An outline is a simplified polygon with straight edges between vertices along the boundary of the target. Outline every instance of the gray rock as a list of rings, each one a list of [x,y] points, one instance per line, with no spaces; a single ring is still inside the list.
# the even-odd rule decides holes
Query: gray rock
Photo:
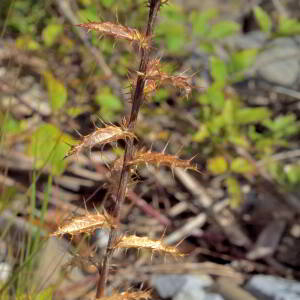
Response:
[[[186,280],[185,276],[181,275],[155,275],[154,277],[153,275],[151,282],[152,286],[156,289],[158,293],[162,298],[166,298],[173,297],[182,287],[186,281]]]
[[[12,267],[9,263],[5,262],[1,262],[0,265],[0,284],[1,282],[3,283],[7,281],[11,275],[12,271]]]
[[[264,79],[270,82],[280,85],[288,86],[292,86],[296,81],[298,77],[300,68],[299,64],[300,56],[300,48],[294,40],[290,38],[279,38],[268,44],[266,48],[257,58],[256,65],[258,74]]]
[[[211,286],[213,284],[213,280],[209,276],[205,275],[198,276],[190,275],[156,275],[152,277],[152,285],[157,291],[162,298],[167,298],[175,296],[174,300],[193,299],[198,299],[196,300],[205,299],[207,298],[199,298],[206,295],[204,288]]]
[[[267,39],[268,35],[265,33],[258,31],[253,31],[247,34],[239,34],[227,37],[224,40],[225,45],[232,49],[236,50],[237,49],[241,50],[255,48],[262,48]]]
[[[278,277],[266,275],[254,275],[249,281],[246,286],[247,291],[248,290],[258,297],[264,297],[264,299],[279,300],[293,300],[300,299],[300,282],[292,280],[285,279]]]
[[[186,281],[185,283],[179,292],[173,298],[173,300],[222,300],[223,298],[219,295],[211,293],[206,292],[204,288],[210,287],[213,283],[212,279],[208,276],[207,275],[197,276],[187,275],[186,277]]]

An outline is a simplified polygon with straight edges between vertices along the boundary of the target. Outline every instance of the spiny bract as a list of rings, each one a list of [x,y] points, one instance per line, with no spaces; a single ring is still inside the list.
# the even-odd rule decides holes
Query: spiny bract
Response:
[[[176,248],[177,247],[165,245],[161,239],[155,240],[157,239],[150,239],[149,237],[145,236],[146,237],[141,237],[134,235],[130,235],[128,236],[124,236],[119,239],[114,246],[116,248],[130,248],[143,249],[147,249],[168,254],[175,256],[183,256],[185,255]]]
[[[138,166],[142,164],[146,164],[164,165],[169,167],[173,169],[177,167],[185,169],[190,169],[199,172],[196,165],[192,163],[193,158],[186,160],[181,159],[176,155],[165,154],[164,152],[156,152],[148,151],[144,148],[136,151],[131,161],[128,162],[128,165],[134,166]],[[122,168],[123,162],[123,158],[115,160],[112,170],[114,171],[118,171]]]
[[[76,26],[82,27],[88,29],[88,31],[94,30],[102,35],[106,35],[111,36],[117,39],[124,39],[129,41],[138,43],[140,48],[148,48],[149,46],[149,37],[147,37],[136,29],[121,25],[110,22],[88,22],[90,23],[79,24]]]
[[[100,228],[114,228],[118,226],[115,219],[109,215],[105,213],[106,214],[95,213],[97,214],[91,214],[89,213],[83,216],[78,216],[71,219],[67,221],[54,232],[49,236],[61,236],[65,234],[75,235],[82,233],[90,233]]]
[[[75,145],[71,145],[70,149],[65,156],[65,158],[75,154],[79,154],[82,150],[88,148],[90,151],[95,145],[101,146],[110,143],[116,142],[116,141],[128,138],[135,138],[137,137],[124,126],[120,126],[110,125],[105,124],[105,127],[101,128],[96,128],[95,131],[85,136],[82,136],[79,144]]]

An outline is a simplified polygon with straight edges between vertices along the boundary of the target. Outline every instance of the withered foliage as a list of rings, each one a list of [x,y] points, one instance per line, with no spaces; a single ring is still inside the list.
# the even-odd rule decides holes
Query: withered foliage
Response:
[[[87,149],[91,150],[95,145],[99,146],[115,142],[119,140],[123,140],[127,138],[136,138],[135,134],[128,130],[123,121],[122,126],[109,125],[105,124],[105,127],[101,128],[97,128],[91,133],[85,136],[81,137],[79,144],[75,145],[71,145],[70,149],[65,156],[65,158],[75,154],[79,154],[82,150]]]
[[[149,37],[147,38],[144,34],[140,32],[136,29],[121,25],[110,22],[88,22],[90,23],[78,24],[77,26],[85,28],[89,31],[93,30],[100,33],[101,35],[105,35],[113,37],[116,39],[124,39],[129,41],[138,43],[139,47],[142,48],[148,48],[149,46]]]
[[[92,214],[88,213],[83,216],[78,216],[66,221],[53,233],[49,236],[61,236],[65,234],[76,235],[82,233],[91,233],[97,229],[104,228],[116,228],[117,226],[116,220],[111,216],[106,213],[102,214],[98,213]]]
[[[172,255],[173,256],[184,256],[185,254],[179,251],[177,247],[165,245],[161,239],[155,240],[157,239],[150,239],[149,237],[145,236],[146,237],[141,237],[134,235],[130,235],[128,236],[124,236],[119,239],[114,246],[114,248],[121,248],[126,249],[131,248],[142,249],[146,249],[150,250],[154,252],[158,252]]]
[[[188,97],[192,91],[192,86],[190,82],[192,77],[193,76],[187,76],[183,74],[177,75],[172,76],[162,70],[162,67],[160,63],[160,59],[155,58],[151,60],[148,65],[146,73],[137,73],[143,76],[146,78],[144,91],[146,98],[150,96],[154,93],[156,89],[160,87],[169,85],[182,91],[183,91],[185,97],[189,98]],[[133,91],[136,85],[137,78],[133,78],[131,81]]]
[[[128,165],[137,167],[144,164],[148,165],[149,164],[153,164],[158,166],[162,165],[170,167],[172,169],[177,168],[190,169],[199,172],[197,165],[192,163],[193,158],[186,160],[181,159],[176,155],[165,154],[164,152],[153,152],[150,150],[147,151],[144,147],[134,153],[132,160],[128,162]],[[123,162],[123,157],[115,161],[111,171],[118,171],[122,168]]]
[[[151,299],[151,292],[149,291],[128,291],[118,294],[117,293],[110,296],[108,296],[95,299],[97,300],[147,300]]]

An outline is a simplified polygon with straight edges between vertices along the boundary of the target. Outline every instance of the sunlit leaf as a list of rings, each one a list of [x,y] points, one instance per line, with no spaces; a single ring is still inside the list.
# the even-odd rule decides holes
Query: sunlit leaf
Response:
[[[289,35],[300,34],[300,23],[298,20],[290,18],[282,17],[279,19],[278,33],[282,35]]]
[[[228,169],[228,164],[226,160],[223,156],[217,156],[208,160],[207,167],[207,169],[211,172],[216,175],[225,173]]]
[[[36,161],[36,166],[38,169],[46,165],[50,166],[52,171],[54,175],[58,175],[62,173],[66,165],[66,161],[62,160],[69,149],[69,147],[65,142],[72,143],[72,139],[68,136],[60,132],[60,130],[53,125],[49,124],[43,124],[34,132],[30,138],[30,142],[28,146],[28,154],[34,157]]]
[[[211,68],[211,74],[214,80],[220,82],[225,83],[226,80],[228,75],[227,68],[225,62],[219,58],[215,56],[214,56],[210,58]]]
[[[52,46],[56,41],[59,36],[63,30],[63,26],[60,24],[54,23],[56,24],[50,24],[44,28],[44,29],[42,32],[42,37],[45,44],[48,47]]]
[[[242,174],[245,174],[253,172],[255,169],[253,165],[247,160],[245,158],[239,157],[237,158],[235,158],[231,163],[231,171]]]
[[[229,65],[231,73],[243,71],[244,70],[251,66],[255,61],[258,50],[256,49],[246,49],[232,54]]]
[[[272,25],[272,21],[271,19],[265,11],[259,6],[255,6],[253,10],[254,10],[254,14],[257,21],[258,22],[261,29],[263,31],[267,33],[268,33],[271,31]]]
[[[52,300],[53,292],[53,288],[47,288],[41,291],[36,295],[34,299],[37,300]]]
[[[51,106],[53,111],[55,112],[62,108],[66,102],[67,100],[67,90],[62,83],[55,78],[52,74],[52,73],[46,71],[45,73],[44,71],[44,77],[45,83],[47,87],[49,98],[51,102]]]
[[[271,113],[269,109],[261,107],[255,108],[248,107],[246,108],[241,108],[236,111],[235,120],[238,124],[248,124],[261,122],[271,117]]]
[[[121,111],[122,111],[123,107],[121,100],[115,95],[113,94],[109,88],[103,88],[96,94],[95,101],[100,107],[100,111],[101,117],[102,115],[105,120],[109,120],[111,121],[114,117],[115,114]]]
[[[243,194],[239,183],[233,176],[227,178],[226,183],[230,200],[230,205],[232,208],[236,208],[240,206],[243,200]]]
[[[207,38],[214,39],[224,38],[225,37],[236,34],[237,33],[240,31],[240,26],[238,23],[231,21],[222,21],[212,26],[210,30],[207,34]]]
[[[193,33],[200,36],[204,36],[209,30],[210,26],[209,21],[218,16],[218,11],[214,8],[210,9],[209,9],[202,11],[204,12],[193,11],[190,16],[190,19],[192,23]]]
[[[35,51],[40,49],[41,48],[40,44],[36,41],[30,36],[26,35],[22,36],[21,36],[16,39],[16,47],[22,50]]]

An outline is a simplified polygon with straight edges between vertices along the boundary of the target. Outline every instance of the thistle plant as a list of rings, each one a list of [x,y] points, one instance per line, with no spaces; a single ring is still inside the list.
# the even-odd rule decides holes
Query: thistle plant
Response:
[[[113,253],[117,249],[126,249],[130,248],[141,249],[147,249],[155,253],[162,253],[174,256],[184,256],[177,247],[164,244],[163,239],[157,240],[130,234],[125,235],[120,233],[120,216],[123,204],[132,174],[142,164],[148,165],[153,164],[157,166],[163,165],[173,169],[178,167],[197,171],[197,167],[191,160],[184,160],[175,155],[166,154],[166,149],[162,152],[153,152],[135,145],[136,136],[135,131],[139,110],[145,99],[149,99],[159,86],[170,85],[183,91],[185,96],[189,95],[191,91],[190,77],[183,74],[177,75],[170,75],[163,71],[160,61],[153,53],[155,49],[152,45],[152,40],[154,36],[154,27],[159,10],[169,0],[148,0],[147,5],[149,11],[146,33],[122,25],[109,22],[91,22],[77,25],[90,31],[96,31],[101,36],[112,37],[117,40],[127,40],[134,46],[140,56],[139,68],[130,80],[131,92],[131,114],[123,118],[120,126],[104,124],[104,128],[97,128],[87,136],[82,136],[78,144],[71,147],[65,157],[76,154],[85,149],[90,149],[95,146],[101,146],[121,140],[125,141],[125,149],[124,156],[114,162],[111,168],[111,174],[118,174],[117,180],[112,181],[117,183],[113,190],[114,207],[109,213],[103,212],[94,214],[88,213],[84,216],[76,217],[61,225],[51,236],[61,236],[65,234],[75,235],[82,233],[92,234],[96,229],[109,228],[109,237],[104,256],[98,264],[99,278],[97,284],[96,299],[151,299],[150,291],[127,291],[120,293],[116,293],[111,296],[105,296],[109,270]]]

